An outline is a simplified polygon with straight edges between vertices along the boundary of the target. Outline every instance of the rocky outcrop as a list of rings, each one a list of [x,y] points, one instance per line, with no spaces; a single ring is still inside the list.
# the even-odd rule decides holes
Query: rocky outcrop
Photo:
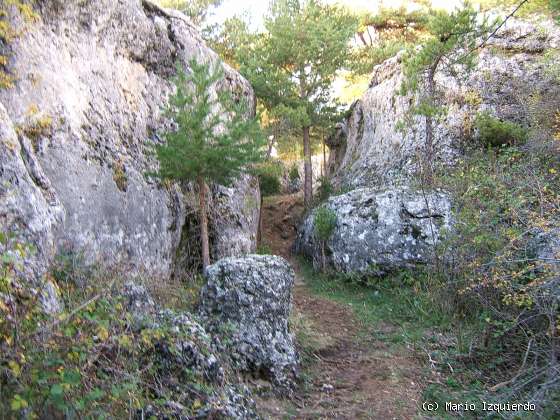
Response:
[[[409,111],[417,98],[411,95],[403,96],[399,94],[403,79],[402,52],[374,68],[369,88],[362,97],[351,106],[347,117],[326,141],[331,150],[328,168],[332,184],[340,190],[352,192],[333,198],[326,203],[339,217],[333,237],[326,244],[327,259],[333,268],[346,272],[385,272],[428,261],[431,254],[430,248],[440,235],[440,228],[450,226],[450,198],[443,193],[427,191],[429,206],[425,205],[424,194],[418,187],[419,156],[423,153],[425,141],[425,117],[410,115]],[[547,49],[560,47],[560,32],[551,21],[534,24],[512,19],[481,50],[477,64],[471,72],[459,71],[460,78],[441,73],[436,74],[437,99],[445,109],[445,116],[434,123],[434,167],[452,166],[462,154],[467,144],[476,140],[475,119],[478,112],[487,111],[499,118],[538,129],[541,110],[535,108],[536,98],[543,103],[560,94],[560,85],[551,72],[543,54]],[[317,266],[322,257],[320,245],[313,236],[313,216],[309,216],[300,230],[296,248],[313,259]],[[550,110],[558,107],[551,103]]]
[[[288,329],[288,322],[291,306],[294,272],[290,266],[282,257],[251,255],[243,258],[225,258],[208,267],[205,273],[207,283],[202,290],[199,313],[207,330],[219,337],[234,366],[238,369],[262,376],[279,386],[285,391],[292,387],[296,373],[298,358],[294,345],[293,338]]]
[[[187,186],[161,183],[145,176],[157,163],[146,154],[150,144],[161,141],[158,133],[170,126],[160,111],[172,89],[171,79],[177,62],[184,65],[191,59],[207,62],[218,61],[217,55],[206,46],[194,28],[181,13],[163,10],[147,1],[136,0],[81,2],[46,0],[37,5],[38,21],[26,24],[15,14],[9,21],[24,32],[9,45],[7,70],[16,78],[15,87],[0,91],[0,231],[10,231],[37,250],[26,258],[26,271],[30,279],[42,278],[57,253],[80,254],[86,264],[120,269],[128,275],[145,274],[163,279],[197,262],[197,247],[187,247],[198,235],[194,201]],[[248,253],[255,250],[260,198],[257,183],[247,176],[232,188],[216,187],[212,188],[210,229],[214,258]],[[231,89],[254,104],[252,88],[239,74],[225,65],[225,78],[214,89]]]
[[[434,126],[436,160],[441,165],[453,164],[463,148],[464,142],[477,135],[473,131],[473,120],[478,111],[488,111],[500,118],[516,122],[526,126],[534,126],[535,110],[531,108],[535,98],[557,97],[560,92],[560,86],[549,71],[550,65],[543,58],[544,51],[560,47],[560,32],[551,21],[534,24],[512,19],[494,36],[480,52],[477,65],[470,73],[459,72],[466,77],[459,79],[440,73],[435,77],[440,102],[446,109],[446,116]],[[402,52],[396,56],[375,67],[369,88],[360,100],[352,105],[349,117],[343,122],[344,130],[331,137],[331,160],[329,167],[334,185],[348,188],[410,185],[417,171],[418,155],[425,142],[425,122],[423,117],[414,117],[410,128],[403,132],[399,127],[416,98],[409,96],[402,96],[398,93],[403,77],[401,69]]]
[[[336,214],[336,226],[332,235],[325,245],[325,252],[327,263],[338,272],[380,275],[396,270],[408,268],[415,264],[427,262],[433,254],[433,246],[440,238],[442,229],[449,229],[451,222],[451,205],[448,197],[442,192],[426,194],[415,193],[405,189],[378,190],[363,188],[330,199],[324,204]],[[315,210],[306,218],[298,234],[295,246],[297,252],[302,253],[313,260],[314,266],[318,268],[322,263],[322,252],[320,243],[315,236],[314,227]]]
[[[136,320],[132,330],[139,340],[146,334],[165,329],[166,333],[162,335],[155,345],[146,345],[142,356],[146,365],[153,365],[157,367],[158,383],[157,389],[166,395],[156,395],[154,399],[161,398],[165,400],[164,404],[148,404],[140,410],[139,417],[172,418],[207,418],[256,419],[255,404],[248,389],[243,384],[230,384],[225,371],[232,370],[227,364],[227,359],[221,356],[218,349],[214,346],[212,338],[191,314],[162,310],[156,305],[147,290],[142,286],[130,282],[125,285],[122,293],[124,300],[123,309]],[[205,387],[194,388],[195,384],[205,384]]]

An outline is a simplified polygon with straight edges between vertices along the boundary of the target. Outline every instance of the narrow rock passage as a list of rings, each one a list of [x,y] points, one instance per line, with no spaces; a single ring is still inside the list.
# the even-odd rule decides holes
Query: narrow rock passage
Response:
[[[320,343],[311,354],[304,357],[302,365],[303,381],[292,401],[263,397],[258,400],[260,411],[271,418],[292,419],[409,419],[417,418],[422,385],[422,373],[421,362],[414,356],[414,352],[403,345],[399,346],[374,338],[395,330],[389,321],[380,325],[363,326],[354,315],[351,307],[316,295],[305,285],[298,259],[290,251],[303,210],[303,199],[300,193],[266,198],[263,204],[262,240],[271,253],[285,257],[291,262],[296,272],[296,285],[294,289],[294,318],[303,322],[318,337]],[[381,334],[370,334],[374,331]]]

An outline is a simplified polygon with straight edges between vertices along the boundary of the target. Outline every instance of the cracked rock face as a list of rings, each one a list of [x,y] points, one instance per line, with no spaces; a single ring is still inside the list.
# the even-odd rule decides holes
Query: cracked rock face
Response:
[[[415,264],[426,262],[432,256],[433,244],[439,240],[442,229],[449,229],[451,222],[451,204],[446,194],[438,192],[428,193],[425,197],[420,193],[411,192],[407,189],[395,189],[381,190],[362,188],[330,199],[324,204],[335,212],[337,220],[334,232],[325,245],[326,262],[338,272],[380,275],[392,271],[411,267]],[[314,236],[314,211],[306,219],[300,229],[295,245],[296,251],[312,259],[315,267],[320,267],[322,262],[321,242]]]
[[[531,97],[545,97],[560,94],[560,86],[550,74],[548,64],[543,58],[544,51],[560,47],[560,32],[554,23],[545,21],[536,24],[512,19],[482,49],[476,66],[470,73],[461,72],[462,78],[456,78],[440,73],[435,76],[439,102],[446,108],[446,116],[434,126],[434,160],[441,165],[453,165],[460,155],[463,141],[477,134],[472,131],[475,116],[479,112],[487,111],[499,118],[508,120],[531,127]],[[414,117],[410,128],[403,133],[398,127],[417,98],[410,95],[404,97],[398,93],[403,79],[401,66],[402,52],[374,67],[369,88],[361,98],[352,105],[349,116],[328,142],[330,149],[329,170],[334,185],[349,188],[400,186],[411,185],[418,168],[417,156],[425,144],[425,118],[418,116]]]
[[[142,322],[134,322],[134,334],[140,339],[144,330],[153,331],[165,327],[166,332],[154,345],[147,346],[143,355],[143,362],[157,367],[158,379],[158,388],[166,391],[158,397],[165,398],[165,404],[147,404],[138,414],[142,417],[193,419],[193,404],[197,401],[198,406],[194,413],[196,418],[258,419],[250,392],[244,385],[228,383],[226,378],[227,360],[219,354],[219,349],[214,346],[214,340],[191,313],[177,313],[170,310],[161,310],[143,286],[128,282],[121,292],[124,299],[124,310],[132,315],[132,320],[142,318]],[[207,387],[195,388],[195,383],[205,383]]]
[[[236,258],[225,258],[208,267],[205,273],[207,283],[202,291],[199,313],[207,330],[220,338],[225,353],[229,354],[235,368],[254,374],[260,374],[286,391],[292,388],[296,373],[298,358],[293,338],[288,329],[288,322],[291,306],[294,271],[285,259],[275,256],[251,255],[246,257]]]
[[[198,242],[196,202],[188,186],[175,184],[164,185],[144,175],[156,168],[155,160],[147,155],[148,144],[160,141],[160,132],[171,125],[160,112],[173,88],[171,81],[177,62],[184,65],[192,58],[205,62],[216,62],[219,58],[205,44],[189,21],[181,13],[163,10],[144,0],[103,0],[88,2],[46,0],[36,5],[39,20],[26,27],[5,53],[10,59],[6,70],[16,78],[15,88],[0,90],[0,231],[16,233],[22,241],[34,245],[37,251],[25,259],[29,280],[41,278],[48,270],[56,254],[79,254],[86,264],[120,269],[130,276],[142,274],[164,279],[173,274],[179,275],[197,258],[184,255],[188,244]],[[260,198],[257,183],[248,176],[231,188],[215,186],[209,203],[212,258],[250,253],[255,250]],[[225,64],[225,78],[214,89],[230,89],[254,105],[253,91],[247,81]],[[21,19],[16,14],[9,19],[17,29]]]

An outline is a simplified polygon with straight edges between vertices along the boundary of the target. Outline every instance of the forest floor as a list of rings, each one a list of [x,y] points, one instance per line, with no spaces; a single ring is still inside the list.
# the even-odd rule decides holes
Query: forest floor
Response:
[[[261,413],[271,418],[294,419],[416,419],[422,394],[424,373],[423,364],[414,350],[404,343],[395,343],[388,339],[399,328],[387,319],[379,319],[372,325],[365,323],[357,315],[351,302],[333,298],[317,292],[310,284],[313,271],[290,252],[303,211],[302,198],[300,194],[266,197],[263,206],[262,242],[270,253],[283,256],[291,262],[296,272],[292,325],[302,357],[302,380],[293,398],[285,399],[264,396],[257,401]]]

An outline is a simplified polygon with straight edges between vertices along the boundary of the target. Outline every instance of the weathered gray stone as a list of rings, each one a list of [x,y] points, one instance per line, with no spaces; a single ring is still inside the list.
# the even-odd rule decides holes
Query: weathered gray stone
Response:
[[[126,309],[134,315],[146,316],[154,313],[156,306],[154,301],[144,286],[139,285],[129,280],[124,286],[122,293],[126,300],[125,301]]]
[[[533,234],[533,238],[529,241],[529,246],[532,256],[538,259],[541,264],[549,266],[552,271],[560,275],[560,228],[554,228],[546,231],[539,230]]]
[[[43,307],[49,312],[57,312],[60,308],[60,303],[54,285],[44,278],[47,264],[54,256],[54,241],[53,228],[64,219],[63,210],[57,198],[53,195],[49,185],[42,188],[36,184],[33,172],[28,170],[25,150],[19,141],[15,129],[1,102],[0,104],[0,232],[7,235],[14,235],[12,239],[4,244],[0,243],[0,253],[9,252],[17,261],[16,267],[20,278],[29,282],[40,294]],[[35,245],[35,250],[27,250],[24,256],[14,250],[18,243],[22,245]]]
[[[180,274],[175,268],[181,259],[181,267],[196,264],[197,258],[180,258],[187,252],[180,246],[196,241],[197,221],[196,206],[188,185],[164,185],[144,175],[156,167],[155,158],[146,155],[148,144],[161,141],[158,133],[170,125],[160,111],[173,87],[170,81],[177,61],[183,65],[193,58],[206,62],[218,62],[218,56],[207,47],[186,17],[179,12],[165,11],[146,1],[135,0],[82,2],[46,0],[37,5],[39,17],[10,45],[8,71],[16,76],[15,88],[0,90],[1,176],[0,230],[17,231],[26,242],[35,245],[37,252],[26,260],[30,277],[38,278],[45,274],[56,253],[81,253],[85,263],[120,268],[132,277],[141,273],[164,279],[173,273]],[[255,250],[260,198],[256,181],[246,176],[232,188],[214,187],[209,205],[213,258],[250,253]],[[231,89],[254,105],[254,96],[249,83],[225,64],[225,78],[212,90]],[[10,20],[16,26],[22,23],[16,14]]]
[[[325,251],[327,263],[338,272],[380,275],[392,271],[411,267],[416,264],[426,262],[432,256],[433,246],[440,238],[442,229],[451,227],[451,204],[446,194],[439,192],[428,193],[425,197],[420,193],[415,193],[405,189],[380,190],[364,188],[330,198],[324,205],[333,210],[337,216],[337,220],[333,235],[325,244]],[[312,259],[315,267],[320,267],[322,263],[321,245],[314,233],[314,211],[306,219],[300,229],[295,245],[296,251]]]
[[[512,18],[481,50],[476,67],[469,73],[460,70],[461,77],[457,78],[441,73],[436,74],[436,87],[439,102],[446,108],[446,116],[434,126],[434,162],[439,165],[452,165],[460,155],[465,140],[469,141],[477,135],[472,129],[476,112],[487,111],[500,118],[516,122],[525,126],[535,125],[532,120],[531,98],[557,97],[560,93],[560,84],[549,73],[549,65],[543,59],[543,52],[560,46],[560,30],[551,22],[529,23]],[[345,188],[403,186],[410,185],[416,175],[418,167],[418,154],[422,152],[425,142],[425,119],[419,116],[413,117],[411,127],[403,133],[397,128],[417,98],[410,95],[404,96],[398,94],[403,78],[401,64],[403,52],[374,67],[370,86],[361,99],[352,105],[349,116],[342,124],[338,132],[329,138],[330,155],[329,170],[334,185]]]
[[[145,344],[141,362],[154,366],[158,375],[158,389],[164,393],[158,397],[168,400],[163,406],[149,404],[138,413],[147,417],[188,419],[194,415],[200,418],[256,419],[255,405],[250,392],[244,385],[229,383],[225,373],[232,370],[227,364],[228,359],[220,355],[213,339],[191,313],[177,313],[170,310],[161,310],[144,287],[129,281],[124,287],[121,293],[124,299],[124,310],[130,314],[133,322],[133,332],[139,340],[144,331],[166,331],[161,337],[150,344]],[[205,384],[210,386],[195,388],[195,385]]]
[[[281,257],[258,255],[251,255],[240,258],[225,258],[208,267],[205,273],[207,283],[202,290],[199,313],[207,330],[219,337],[224,347],[224,351],[230,356],[236,368],[255,374],[264,376],[285,390],[291,388],[297,371],[298,358],[293,339],[288,329],[288,319],[290,314],[294,273],[290,265]]]

